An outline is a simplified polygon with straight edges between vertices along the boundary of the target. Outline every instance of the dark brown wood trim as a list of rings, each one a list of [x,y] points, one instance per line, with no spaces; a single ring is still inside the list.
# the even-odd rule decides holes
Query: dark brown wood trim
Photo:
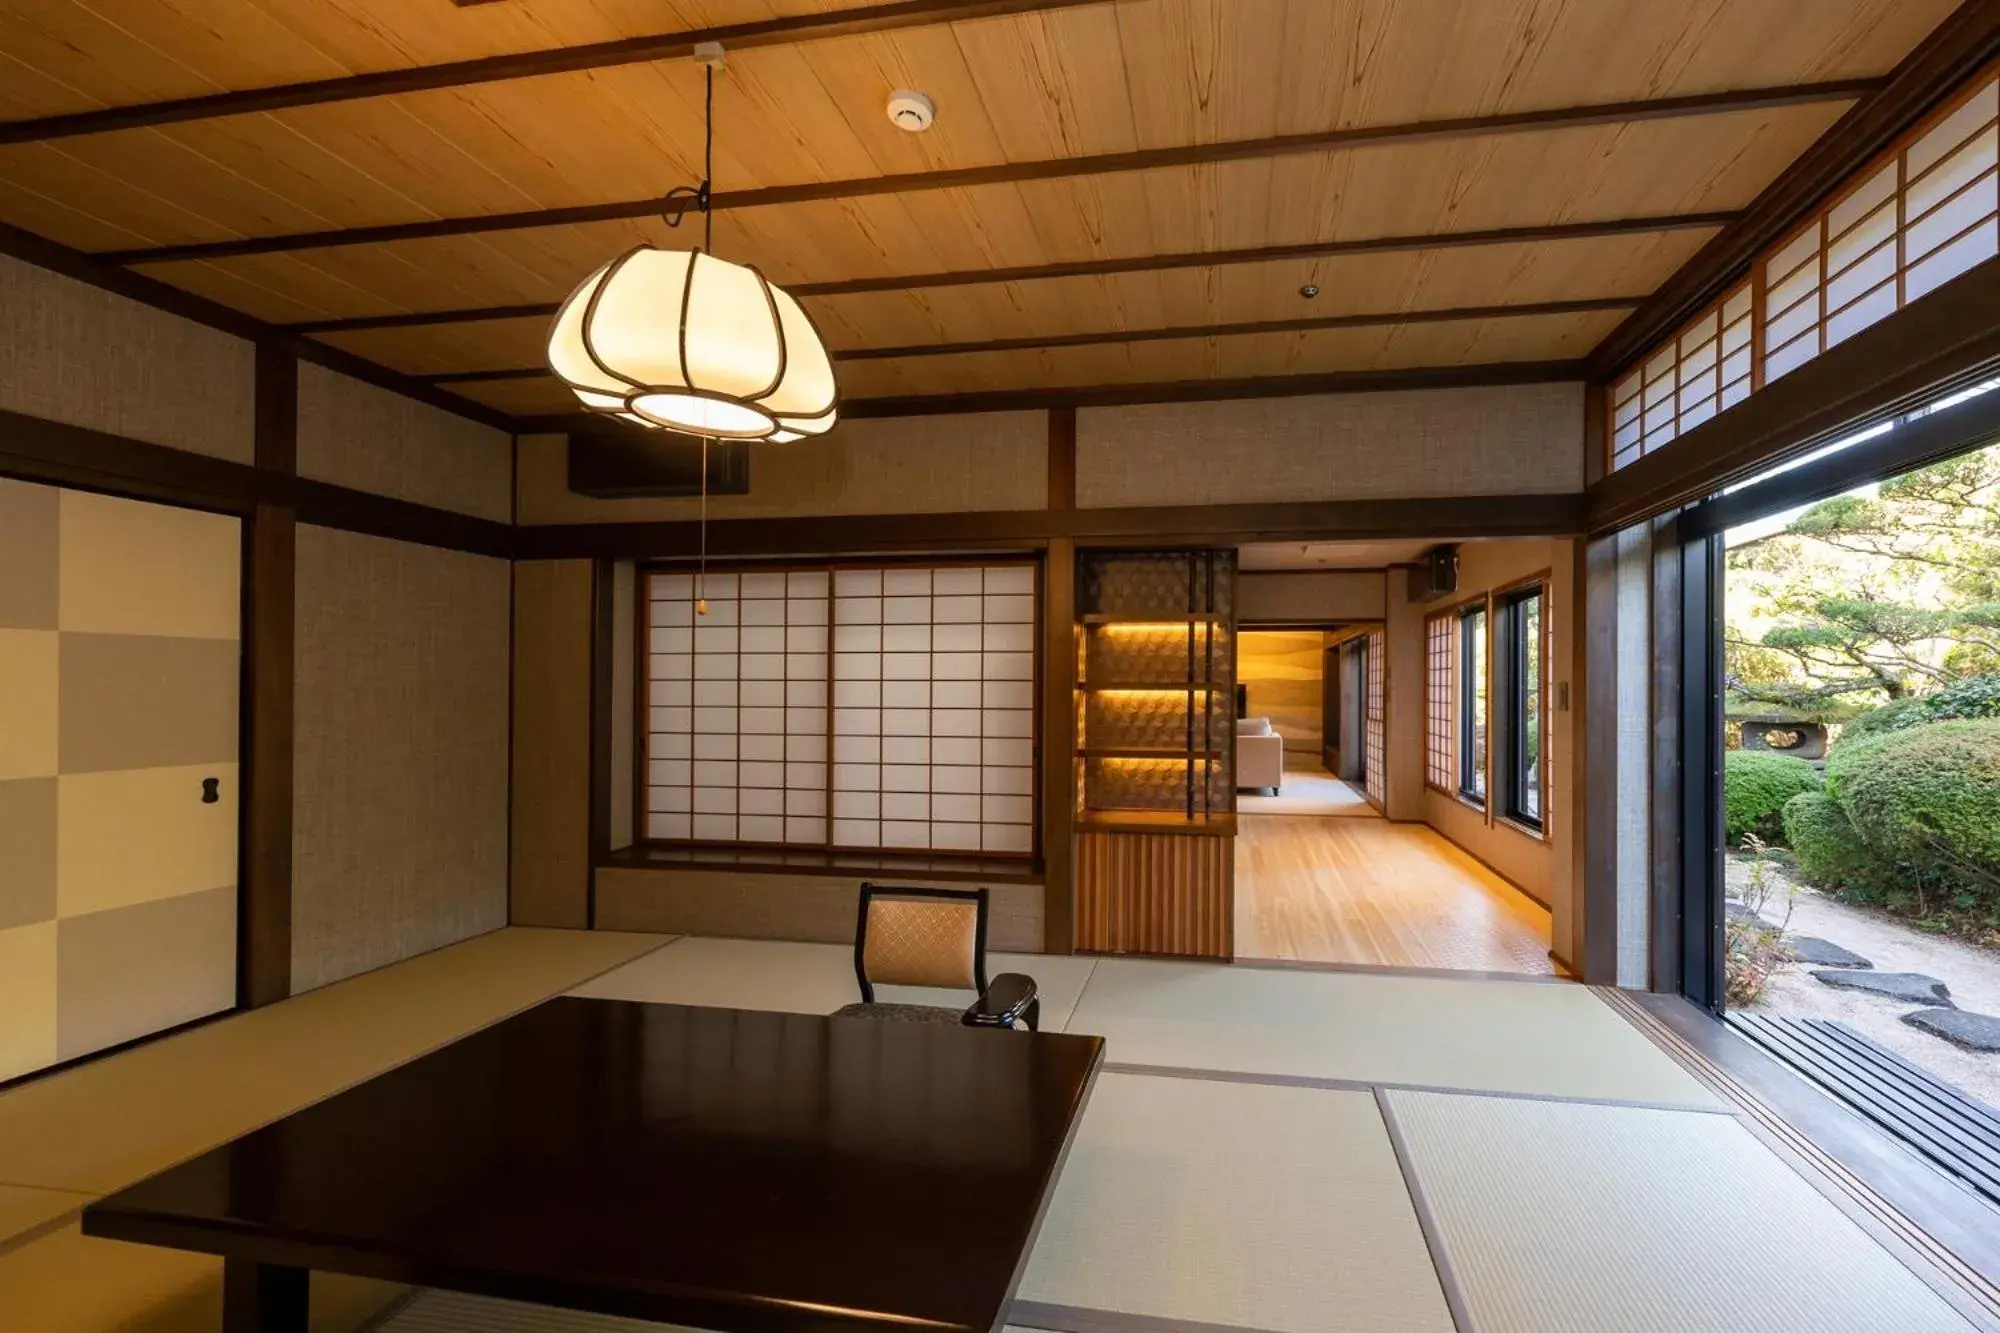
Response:
[[[1593,379],[1609,381],[1733,284],[1765,249],[1779,241],[1855,173],[2000,52],[2000,0],[1966,0],[1871,92],[1754,199],[1742,218],[1715,237],[1589,355]]]
[[[1197,545],[1226,545],[1260,541],[1573,535],[1582,531],[1584,496],[1572,494],[1423,498],[1228,505],[780,518],[710,521],[707,530],[710,557],[733,558],[794,554],[821,556],[886,552],[1038,549],[1060,539],[1118,545],[1169,542]],[[687,558],[699,551],[699,526],[691,521],[527,526],[515,533],[518,559]]]
[[[1074,872],[1076,714],[1075,699],[1077,652],[1075,637],[1076,548],[1073,539],[1058,538],[1050,542],[1043,565],[1042,640],[1040,647],[1042,737],[1039,822],[1043,860],[1043,951],[1057,955],[1074,952],[1075,877]]]
[[[0,474],[251,517],[260,504],[291,508],[300,522],[502,558],[511,557],[514,529],[509,525],[228,460],[219,459],[0,409]]]
[[[691,57],[697,43],[713,41],[735,51],[991,17],[1077,7],[1103,0],[901,0],[891,3],[443,63],[217,93],[0,123],[0,145],[38,142],[86,135],[539,77]],[[455,0],[461,6],[481,0]]]
[[[254,374],[254,464],[260,469],[295,475],[297,470],[298,405],[298,357],[275,344],[259,343],[255,351]]]
[[[299,522],[502,559],[512,558],[514,530],[509,524],[299,477],[284,489],[297,509]]]
[[[1599,312],[1633,308],[1645,298],[1637,296],[1616,296],[1560,301],[1415,310],[1211,324],[1093,331],[959,342],[940,342],[831,350],[831,359],[837,362],[907,359],[1027,350],[1054,349],[1298,332]],[[552,377],[553,371],[545,365],[449,371],[419,377],[423,383],[438,385],[532,380]]]
[[[296,520],[291,507],[260,502],[250,515],[246,530],[244,679],[241,709],[243,731],[242,824],[238,1002],[243,1007],[256,1008],[289,998],[291,987],[293,855]]]
[[[1585,386],[1584,409],[1584,472],[1586,488],[1599,482],[1607,472],[1609,459],[1608,386],[1592,383]]]
[[[1723,227],[1742,215],[1736,212],[1702,212],[1547,225],[1394,236],[1155,255],[985,269],[960,270],[788,284],[786,290],[800,298],[966,286],[1228,266],[1352,255],[1547,242]],[[289,332],[308,335],[367,331],[554,316],[560,302],[540,303],[382,314],[305,322],[283,326]]]
[[[1898,413],[1955,382],[1984,376],[2000,359],[2000,259],[1990,259],[1778,379],[1665,446],[1615,472],[1590,489],[1590,531],[1608,531],[1703,497],[1741,476],[1845,432]]]
[[[1077,423],[1075,407],[1054,407],[1048,411],[1047,487],[1047,508],[1051,510],[1072,510],[1076,507],[1077,485]]]
[[[486,406],[400,374],[367,359],[296,334],[145,275],[103,263],[101,259],[0,222],[0,253],[220,331],[263,345],[268,344],[325,367],[499,430],[511,430],[511,417]]]
[[[861,853],[814,851],[779,846],[747,847],[733,853],[728,848],[695,846],[677,849],[638,845],[631,849],[609,853],[591,869],[610,869],[662,872],[713,872],[837,878],[850,880],[889,879],[904,881],[1040,885],[1044,876],[1025,859],[981,861],[978,857],[949,857],[916,852],[870,857]]]
[[[858,419],[986,412],[1234,400],[1239,399],[1580,381],[1585,371],[1581,360],[1485,363],[1372,371],[1348,371],[1233,379],[1109,384],[1063,388],[988,391],[886,398],[848,398],[840,405],[843,418]],[[513,429],[524,434],[565,432],[594,419],[581,411],[517,417]]]
[[[792,184],[714,193],[712,212],[1274,158],[1339,149],[1605,125],[1854,100],[1880,89],[1880,78],[1849,79],[1343,129],[1121,152]],[[99,258],[115,264],[153,264],[226,258],[643,218],[691,206],[651,196],[605,203],[205,241],[104,252]]]

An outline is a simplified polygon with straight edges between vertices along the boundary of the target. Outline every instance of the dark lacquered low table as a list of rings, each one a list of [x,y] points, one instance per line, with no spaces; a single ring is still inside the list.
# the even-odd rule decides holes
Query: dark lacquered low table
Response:
[[[226,1333],[305,1333],[309,1270],[352,1274],[737,1333],[815,1333],[864,1329],[983,1333],[1001,1326],[1103,1053],[1100,1038],[569,998],[553,1000],[87,1207],[86,1234],[224,1256]]]

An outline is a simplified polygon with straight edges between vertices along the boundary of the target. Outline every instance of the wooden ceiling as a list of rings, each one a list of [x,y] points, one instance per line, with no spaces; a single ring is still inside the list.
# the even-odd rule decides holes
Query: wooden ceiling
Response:
[[[850,401],[1401,371],[1531,367],[1582,359],[1953,13],[1953,0],[881,0],[489,0],[11,0],[0,21],[0,219],[513,415],[563,413],[575,403],[539,370],[548,312],[585,273],[636,240],[690,243],[658,218],[660,196],[699,177],[702,76],[686,50],[711,35],[731,48],[717,87],[716,248],[799,290],[835,351]],[[939,119],[920,137],[890,126],[883,103],[900,86],[929,92]]]

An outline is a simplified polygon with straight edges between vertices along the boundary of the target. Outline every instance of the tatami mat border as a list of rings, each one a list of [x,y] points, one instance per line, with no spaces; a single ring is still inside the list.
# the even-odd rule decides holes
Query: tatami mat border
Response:
[[[1453,1268],[1439,1228],[1418,1177],[1403,1133],[1384,1089],[1376,1088],[1373,1096],[1430,1256],[1454,1326],[1461,1333],[1473,1333],[1474,1327],[1464,1295]]]
[[[1733,1116],[1740,1113],[1734,1106],[1705,1106],[1662,1101],[1590,1097],[1390,1081],[1373,1081],[1259,1072],[1223,1070],[1107,1061],[1100,1069],[1103,1073],[1255,1084],[1316,1089],[1371,1092],[1388,1091],[1424,1092],[1507,1100],[1542,1101],[1703,1114]]]

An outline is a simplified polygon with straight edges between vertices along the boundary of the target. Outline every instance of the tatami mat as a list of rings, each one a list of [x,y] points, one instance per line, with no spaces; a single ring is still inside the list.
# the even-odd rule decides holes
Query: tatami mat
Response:
[[[1723,1331],[1839,1330],[1843,1333],[1962,1333],[1974,1327],[1731,1117],[1620,1107],[1393,1092],[1384,1094],[1448,1264],[1477,1333],[1719,1333]]]
[[[686,937],[664,949],[609,972],[570,993],[580,996],[806,1013],[827,1013],[859,999],[851,947],[844,945]],[[1036,979],[1042,1006],[1041,1026],[1046,1030],[1062,1030],[1096,963],[1092,958],[994,953],[988,956],[988,975],[1020,971]],[[960,1007],[972,1003],[973,993],[880,986],[879,1000]]]
[[[683,1327],[604,1315],[592,1314],[441,1291],[425,1291],[370,1333],[661,1333]],[[1009,1325],[1005,1333],[1033,1333]]]
[[[1718,1099],[1583,986],[1351,972],[1318,972],[1104,959],[1096,968],[1067,1029],[1105,1036],[1109,1062],[1527,1094],[1720,1107]]]
[[[261,1009],[237,1015],[0,1093],[0,1182],[103,1194],[115,1190],[547,998],[661,945],[664,937],[510,927]]]
[[[1096,1084],[1020,1287],[1017,1316],[1032,1322],[1039,1304],[1294,1333],[1317,1333],[1328,1328],[1449,1333],[1450,1316],[1375,1100],[1366,1093],[1106,1073]]]

